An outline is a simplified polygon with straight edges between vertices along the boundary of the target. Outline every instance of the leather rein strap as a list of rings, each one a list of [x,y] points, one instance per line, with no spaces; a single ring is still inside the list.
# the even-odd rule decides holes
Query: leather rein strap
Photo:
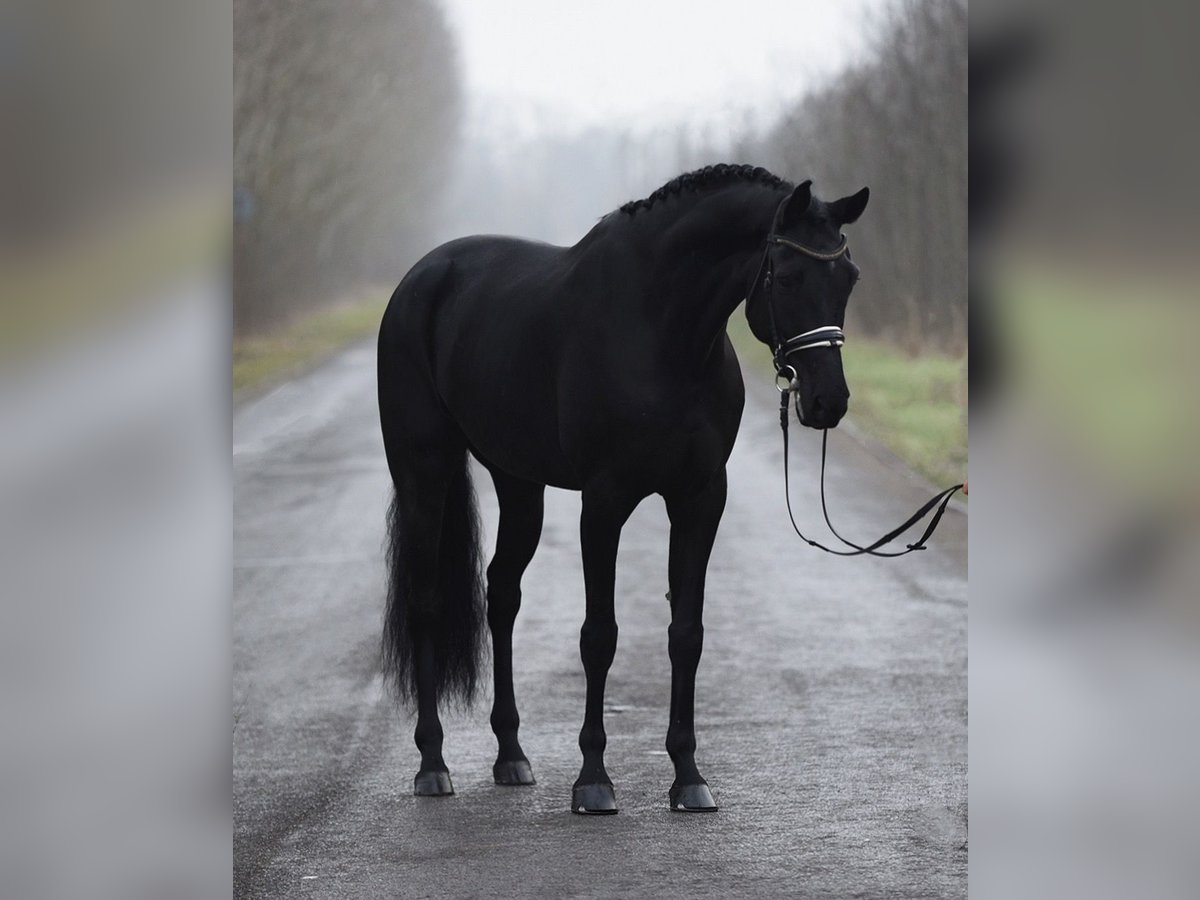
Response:
[[[783,464],[787,510],[794,532],[809,545],[831,554],[846,557],[864,555],[891,558],[926,549],[926,543],[938,526],[953,495],[964,487],[962,483],[943,490],[924,504],[905,522],[874,542],[865,546],[854,543],[843,537],[833,525],[827,508],[825,484],[828,430],[822,429],[820,492],[824,520],[831,533],[848,549],[830,548],[804,535],[796,524],[790,499],[789,460],[789,396],[794,395],[799,418],[798,373],[786,360],[789,353],[821,347],[841,347],[844,343],[844,334],[840,326],[823,326],[783,340],[779,340],[773,301],[774,294],[770,250],[772,245],[785,246],[818,260],[829,261],[839,258],[847,252],[847,243],[844,235],[838,247],[831,251],[819,251],[777,235],[774,224],[764,246],[763,256],[747,297],[747,306],[761,283],[765,292],[773,343],[773,357],[776,370],[776,384],[780,394],[780,422],[783,438]],[[902,550],[888,551],[880,549],[906,532],[934,510],[934,514],[919,539]],[[779,386],[780,379],[786,381],[786,386]]]
[[[834,555],[843,556],[869,555],[879,557],[899,557],[918,550],[926,550],[926,543],[938,526],[953,495],[965,486],[960,484],[947,488],[930,499],[902,524],[867,546],[858,545],[844,538],[833,525],[827,506],[825,484],[828,430],[822,429],[820,492],[823,515],[830,532],[850,550],[830,548],[804,535],[796,524],[790,500],[788,424],[789,420],[788,395],[794,393],[794,388],[780,389],[780,421],[783,438],[783,463],[786,505],[791,524],[796,534],[809,545]],[[915,543],[906,545],[906,549],[895,551],[887,551],[879,549],[893,541],[914,526],[936,507],[935,512],[922,535]]]

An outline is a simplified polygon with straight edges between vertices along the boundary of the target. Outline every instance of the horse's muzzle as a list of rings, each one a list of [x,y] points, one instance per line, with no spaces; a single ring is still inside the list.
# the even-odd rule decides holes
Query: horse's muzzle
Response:
[[[843,396],[815,396],[807,406],[802,402],[798,405],[799,421],[806,426],[817,430],[835,428],[847,412],[848,404],[848,393]]]

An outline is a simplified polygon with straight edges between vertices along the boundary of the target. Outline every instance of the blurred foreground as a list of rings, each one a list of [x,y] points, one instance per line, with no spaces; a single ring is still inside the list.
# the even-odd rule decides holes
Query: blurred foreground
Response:
[[[972,889],[979,897],[1184,897],[1196,894],[1200,832],[1200,778],[1193,760],[1200,733],[1200,490],[1199,359],[1191,342],[1200,324],[1196,247],[1200,214],[1193,183],[1174,162],[1200,141],[1194,96],[1181,116],[1178,84],[1195,85],[1195,59],[1185,37],[1195,17],[1183,4],[1152,3],[1152,10],[1071,2],[1022,14],[997,4],[973,8],[972,87],[972,352],[985,366],[972,371],[971,704]]]
[[[9,3],[0,14],[0,108],[4,109],[0,161],[4,202],[0,209],[0,712],[0,895],[27,898],[214,897],[228,891],[229,839],[229,315],[229,10],[218,5],[125,0],[91,4]]]

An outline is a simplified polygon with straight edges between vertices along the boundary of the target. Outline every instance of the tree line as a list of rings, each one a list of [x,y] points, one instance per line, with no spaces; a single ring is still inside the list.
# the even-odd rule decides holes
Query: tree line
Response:
[[[823,196],[842,195],[869,184],[873,196],[865,216],[852,227],[851,251],[864,274],[850,307],[855,327],[913,350],[930,346],[952,352],[965,352],[967,303],[967,13],[963,0],[897,0],[881,23],[869,58],[802,99],[769,131],[742,151],[780,173],[795,178],[813,178],[815,190]]]
[[[235,334],[266,330],[365,281],[394,282],[424,247],[424,232],[438,201],[457,137],[462,100],[453,37],[435,0],[309,0],[297,3],[274,0],[234,0],[234,182],[233,273]]]

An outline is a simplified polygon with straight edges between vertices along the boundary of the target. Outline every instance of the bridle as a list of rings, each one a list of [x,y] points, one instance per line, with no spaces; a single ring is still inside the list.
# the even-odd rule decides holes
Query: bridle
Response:
[[[771,246],[784,246],[821,261],[833,261],[848,253],[848,242],[842,234],[838,247],[831,251],[819,251],[777,234],[773,223],[771,232],[767,236],[759,266],[746,298],[747,308],[751,302],[760,284],[766,293],[766,302],[771,333],[773,359],[777,379],[790,370],[789,384],[797,385],[798,373],[786,360],[787,356],[794,352],[824,347],[841,347],[845,340],[841,326],[833,325],[820,326],[785,339],[780,340],[775,311],[773,265],[771,254]]]
[[[820,326],[785,339],[780,339],[775,313],[773,267],[771,252],[772,246],[784,246],[820,261],[833,261],[848,253],[846,236],[841,235],[839,245],[831,251],[817,250],[777,234],[776,227],[782,207],[781,203],[766,239],[761,260],[745,300],[747,310],[760,285],[764,291],[771,333],[773,361],[776,373],[776,387],[780,395],[780,422],[783,438],[783,464],[787,510],[794,532],[809,545],[834,555],[847,556],[869,555],[879,557],[898,557],[924,548],[942,518],[950,500],[964,485],[960,484],[944,490],[929,500],[904,523],[870,545],[862,546],[845,539],[833,525],[826,504],[825,481],[828,429],[822,429],[820,492],[824,519],[830,531],[848,550],[830,548],[804,535],[797,526],[791,506],[788,458],[789,395],[793,395],[797,417],[803,420],[799,397],[799,374],[786,358],[792,353],[824,347],[836,348],[845,345],[843,327],[834,325]],[[919,540],[898,551],[879,550],[907,531],[936,507],[935,512]]]

